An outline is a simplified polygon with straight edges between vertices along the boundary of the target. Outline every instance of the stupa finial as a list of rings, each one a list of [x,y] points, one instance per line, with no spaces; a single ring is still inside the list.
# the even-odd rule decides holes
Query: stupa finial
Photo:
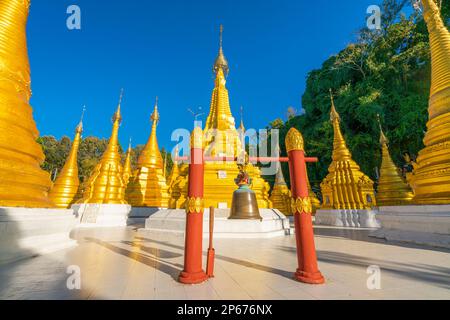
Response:
[[[157,122],[155,123],[159,122],[160,118],[158,110],[158,104],[159,100],[158,96],[156,96],[154,110],[151,116],[151,121],[153,122]]]
[[[388,146],[386,145],[390,142],[389,141],[385,135],[382,128],[381,119],[379,114],[377,114],[377,121],[379,125],[380,133],[380,144]]]
[[[214,64],[213,70],[216,75],[218,73],[221,68],[223,72],[225,77],[228,76],[229,72],[229,68],[227,60],[223,52],[223,26],[221,23],[220,27],[219,44],[219,51],[218,55]]]
[[[120,94],[117,109],[113,117],[113,122],[119,121],[118,122],[120,123],[122,119],[121,114],[121,105],[123,98],[124,90],[122,87]]]
[[[244,133],[246,129],[245,130],[244,122],[243,118],[244,120],[244,110],[243,106],[241,106],[240,111],[241,116],[241,120],[239,129],[240,129],[242,133]]]

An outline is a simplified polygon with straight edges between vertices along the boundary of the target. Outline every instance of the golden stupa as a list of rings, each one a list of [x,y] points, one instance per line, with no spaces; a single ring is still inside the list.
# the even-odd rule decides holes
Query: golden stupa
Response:
[[[410,203],[414,196],[409,186],[403,180],[389,153],[388,144],[388,140],[383,131],[380,124],[380,143],[382,147],[382,162],[380,170],[380,177],[378,183],[378,191],[376,197],[378,206],[387,206],[406,205]]]
[[[282,170],[281,165],[278,163],[277,171],[274,186],[271,193],[270,200],[273,204],[273,208],[280,210],[283,214],[288,215],[292,215],[291,204],[291,192],[286,184],[284,176]]]
[[[158,111],[158,102],[157,100],[151,117],[152,125],[151,133],[148,141],[141,153],[138,159],[137,168],[127,188],[127,199],[132,206],[137,207],[149,207],[168,208],[169,204],[169,195],[168,188],[164,174],[164,166],[162,157],[159,148],[157,140],[157,127],[160,117]]]
[[[50,175],[39,167],[44,160],[44,155],[41,147],[36,141],[39,135],[32,114],[32,109],[29,103],[31,95],[31,84],[26,35],[26,26],[30,4],[30,0],[1,0],[0,5],[0,136],[0,206],[15,207],[54,207],[48,197],[48,193],[52,185]]]
[[[181,164],[176,160],[179,156],[179,151],[177,146],[174,152],[173,159],[175,159],[173,162],[173,166],[171,171],[167,179],[167,184],[169,188],[168,191],[170,196],[169,203],[169,208],[173,208],[173,209],[182,207],[182,205],[186,200],[185,196],[187,193],[187,184],[182,184],[188,181],[184,176],[180,175],[182,171],[186,172],[187,164]]]
[[[310,181],[308,175],[308,171],[307,173],[307,183],[309,196],[312,206],[312,213],[315,215],[318,209],[319,210],[321,207],[321,203],[316,194],[313,190],[311,186]]]
[[[132,152],[131,139],[130,140],[129,146],[127,151],[126,156],[124,163],[123,170],[123,177],[125,185],[127,186],[132,176],[131,156]]]
[[[65,209],[69,208],[76,202],[80,183],[78,173],[78,165],[77,163],[79,146],[81,142],[81,136],[83,129],[82,121],[80,122],[76,129],[75,137],[69,154],[64,166],[57,178],[49,194],[50,199],[58,208]]]
[[[215,81],[215,86],[212,93],[209,115],[207,119],[204,131],[205,143],[205,155],[213,157],[238,157],[243,149],[238,131],[235,125],[235,120],[231,113],[228,92],[226,88],[226,80],[225,76],[229,74],[229,68],[228,63],[224,55],[222,45],[222,25],[221,27],[219,53],[214,64],[213,69],[216,76]],[[204,189],[205,207],[231,207],[233,193],[237,188],[234,180],[239,173],[237,162],[230,162],[220,161],[218,162],[207,162],[205,165],[205,182]],[[256,194],[258,205],[260,209],[272,207],[269,197],[270,187],[266,181],[261,178],[261,172],[259,168],[250,164],[247,171],[252,179],[252,189]],[[177,209],[185,206],[185,203],[179,200],[186,198],[187,186],[186,181],[188,173],[188,166],[184,165],[180,167],[180,173],[176,184],[175,189],[182,193],[181,198],[175,199],[173,192],[171,203],[176,202]]]
[[[427,124],[427,130],[424,140],[425,148],[419,153],[410,182],[415,194],[413,202],[417,204],[450,204],[450,33],[444,23],[437,5],[433,0],[422,0],[424,11],[424,18],[428,28],[429,34],[431,53],[431,86],[428,113],[429,111],[429,120]]]
[[[322,195],[323,197],[322,209],[370,209],[376,205],[373,186],[373,182],[370,178],[360,171],[358,164],[354,161],[345,141],[340,128],[340,117],[335,107],[333,97],[331,94],[331,119],[334,130],[334,138],[333,145],[332,162],[328,169],[329,173],[321,184]]]
[[[111,136],[107,148],[100,161],[93,170],[90,177],[85,185],[86,188],[83,193],[83,197],[78,203],[95,204],[128,204],[125,200],[125,184],[123,176],[123,168],[121,162],[121,157],[119,152],[118,133],[121,121],[121,105],[122,93],[117,110],[113,117],[113,127]]]

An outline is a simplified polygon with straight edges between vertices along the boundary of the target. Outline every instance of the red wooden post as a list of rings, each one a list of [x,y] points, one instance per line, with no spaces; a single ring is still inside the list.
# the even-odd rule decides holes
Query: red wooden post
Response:
[[[191,138],[191,156],[189,168],[189,179],[187,205],[186,209],[187,215],[186,223],[185,246],[184,270],[179,277],[180,282],[186,284],[197,284],[206,281],[208,277],[202,268],[202,259],[203,255],[202,248],[203,233],[204,189],[204,168],[203,133],[200,127],[194,129]]]
[[[207,262],[206,273],[210,278],[215,276],[214,275],[214,266],[215,254],[215,250],[213,246],[214,223],[215,214],[214,213],[215,208],[214,207],[210,207],[210,211],[209,230],[209,245],[207,258]]]
[[[307,183],[306,165],[307,159],[305,158],[303,137],[299,131],[292,127],[286,138],[286,146],[289,158],[289,163],[291,182],[292,204],[292,210],[294,214],[298,265],[299,266],[295,274],[296,280],[310,284],[323,284],[325,280],[318,268],[314,239],[312,220],[312,205],[309,198]]]

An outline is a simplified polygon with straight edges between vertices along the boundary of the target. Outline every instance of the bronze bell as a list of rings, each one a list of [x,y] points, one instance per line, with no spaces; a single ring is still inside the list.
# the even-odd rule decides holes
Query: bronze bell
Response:
[[[247,187],[241,187],[233,193],[233,197],[232,201],[231,212],[229,219],[237,219],[258,220],[262,220],[259,210],[256,197],[255,192]]]

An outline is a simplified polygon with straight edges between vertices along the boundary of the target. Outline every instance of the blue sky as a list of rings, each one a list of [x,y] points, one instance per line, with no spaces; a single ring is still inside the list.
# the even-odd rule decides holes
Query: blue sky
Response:
[[[293,106],[300,111],[307,72],[322,65],[323,61],[343,48],[354,39],[355,31],[366,23],[366,8],[379,0],[317,0],[313,1],[295,0],[224,1],[138,0],[33,0],[31,6],[28,27],[28,43],[32,74],[32,79],[34,118],[42,135],[71,136],[80,117],[83,103],[87,105],[84,136],[110,137],[111,119],[117,105],[120,88],[126,90],[122,104],[123,120],[119,138],[124,146],[132,136],[134,145],[145,143],[150,132],[149,118],[153,108],[155,96],[159,96],[161,120],[158,131],[160,147],[172,148],[171,132],[177,128],[192,128],[193,117],[187,112],[187,108],[201,109],[208,114],[213,81],[212,66],[218,50],[218,32],[220,23],[224,24],[224,52],[231,66],[227,84],[232,110],[236,120],[240,121],[240,105],[244,107],[244,119],[247,128],[263,128],[275,118],[285,118],[287,106]],[[68,30],[66,26],[67,6],[77,4],[82,12],[81,30]]]

